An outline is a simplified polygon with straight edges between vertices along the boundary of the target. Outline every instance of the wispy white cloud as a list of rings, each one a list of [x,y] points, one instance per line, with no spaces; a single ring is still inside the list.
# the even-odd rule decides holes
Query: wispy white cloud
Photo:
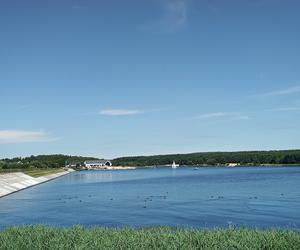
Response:
[[[97,113],[101,115],[112,116],[122,116],[135,115],[142,114],[145,112],[141,110],[136,110],[120,109],[107,109],[105,110],[101,110],[101,111]]]
[[[268,110],[269,111],[283,111],[281,112],[288,111],[300,111],[300,107],[282,107],[280,108],[276,108]]]
[[[32,108],[33,105],[31,104],[25,104],[20,106],[16,109],[19,110],[26,110]]]
[[[143,27],[143,30],[149,31],[160,32],[176,32],[182,30],[187,25],[188,21],[188,6],[190,1],[193,1],[191,0],[160,0],[162,1],[158,1],[162,10],[162,14],[158,21],[151,22]]]
[[[249,116],[244,114],[233,112],[214,112],[212,113],[207,113],[199,115],[194,117],[194,119],[221,119],[221,118],[233,120],[249,120],[250,118]]]
[[[203,114],[196,116],[195,117],[195,118],[200,119],[206,119],[213,118],[226,117],[230,115],[231,115],[231,113],[225,112],[216,112],[212,113],[209,113]]]
[[[232,116],[232,120],[250,120],[251,118],[247,115],[235,115],[237,116]]]
[[[298,85],[299,86],[295,86],[284,89],[279,90],[275,91],[268,92],[260,94],[255,95],[255,96],[260,97],[277,96],[287,95],[292,94],[299,93],[300,91],[300,86]]]
[[[172,32],[177,31],[185,27],[187,23],[187,16],[188,0],[166,0],[165,8],[165,12],[162,20],[163,24],[167,30]]]
[[[31,142],[45,142],[54,141],[58,139],[59,138],[51,138],[46,132],[42,131],[34,131],[16,130],[0,130],[0,144],[20,143]]]

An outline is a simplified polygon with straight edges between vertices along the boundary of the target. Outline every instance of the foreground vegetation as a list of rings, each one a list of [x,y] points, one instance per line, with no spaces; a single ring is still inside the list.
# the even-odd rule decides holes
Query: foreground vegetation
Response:
[[[180,154],[164,155],[144,156],[126,157],[118,158],[113,160],[113,165],[136,166],[147,166],[164,165],[169,164],[173,161],[181,165],[223,165],[230,162],[239,163],[242,165],[249,165],[272,164],[274,165],[279,164],[300,164],[300,150],[282,150],[278,151],[252,151],[230,152],[212,152],[202,153]]]
[[[33,227],[21,227],[11,228],[4,231],[0,232],[0,249],[10,249],[14,250],[21,249],[23,250],[28,249],[268,249],[272,250],[281,249],[300,249],[300,234],[292,231],[277,230],[267,231],[243,229],[205,230],[190,230],[166,228],[161,228],[141,229],[137,230],[131,229],[107,229],[101,228],[85,229],[79,226],[67,229],[58,229],[42,226],[37,226]]]

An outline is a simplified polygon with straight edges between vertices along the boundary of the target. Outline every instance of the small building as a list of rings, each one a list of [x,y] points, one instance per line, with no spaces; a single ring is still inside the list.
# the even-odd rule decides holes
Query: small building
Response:
[[[77,163],[65,163],[65,169],[77,169],[81,167],[81,164]]]
[[[87,169],[100,168],[112,166],[112,165],[111,161],[107,160],[88,160],[90,161],[86,161],[85,160],[84,165]]]
[[[225,165],[228,167],[233,167],[240,166],[240,163],[226,163]]]

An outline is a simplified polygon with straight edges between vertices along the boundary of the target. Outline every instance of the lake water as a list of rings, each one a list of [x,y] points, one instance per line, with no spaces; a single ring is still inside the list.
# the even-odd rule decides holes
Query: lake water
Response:
[[[187,167],[182,167],[177,169],[165,168],[143,169],[120,171],[87,171],[75,172],[63,177],[13,194],[0,199],[0,229],[13,225],[32,224],[44,224],[58,226],[70,226],[78,223],[87,226],[123,227],[128,226],[133,227],[162,225],[173,226],[202,228],[244,226],[264,228],[290,228],[300,230],[300,167],[274,167],[202,168],[198,170]]]

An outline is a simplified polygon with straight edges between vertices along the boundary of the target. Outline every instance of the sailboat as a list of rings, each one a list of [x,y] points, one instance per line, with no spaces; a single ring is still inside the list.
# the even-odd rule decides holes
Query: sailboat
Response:
[[[177,168],[179,165],[180,164],[176,164],[174,160],[172,164],[173,165],[171,165],[173,169]]]

